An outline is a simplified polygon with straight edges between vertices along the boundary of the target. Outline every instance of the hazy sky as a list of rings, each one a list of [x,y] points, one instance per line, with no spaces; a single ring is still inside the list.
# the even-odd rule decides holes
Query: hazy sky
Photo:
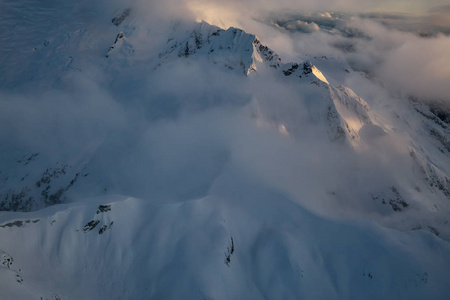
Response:
[[[379,6],[374,5],[379,11],[400,12],[405,12],[421,14],[426,14],[430,10],[436,7],[442,6],[449,5],[449,0],[432,0],[428,1],[420,0],[397,0],[395,1],[379,1]]]

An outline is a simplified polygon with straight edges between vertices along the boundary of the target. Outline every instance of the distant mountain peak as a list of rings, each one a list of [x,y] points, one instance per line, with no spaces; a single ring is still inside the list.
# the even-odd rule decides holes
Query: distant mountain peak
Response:
[[[175,57],[194,57],[198,56],[207,57],[214,63],[221,64],[227,68],[233,70],[237,70],[247,75],[257,70],[257,63],[264,63],[271,67],[277,68],[280,67],[281,60],[277,54],[258,40],[255,35],[247,33],[240,29],[232,27],[225,30],[202,21],[196,24],[192,30],[188,30],[181,34],[177,30],[177,25],[172,35],[168,40],[165,50],[159,54],[159,58],[164,61],[172,59]]]
[[[183,59],[197,60],[204,59],[214,64],[247,76],[261,69],[273,70],[275,77],[279,77],[281,81],[289,80],[296,84],[316,85],[319,89],[317,93],[325,93],[322,102],[314,105],[319,115],[326,116],[329,128],[328,132],[331,140],[347,140],[353,144],[359,141],[358,130],[366,124],[373,125],[370,114],[370,108],[368,104],[351,90],[344,86],[335,87],[330,84],[324,74],[310,61],[282,63],[280,56],[273,50],[263,44],[255,35],[250,34],[239,28],[231,27],[226,30],[203,21],[195,23],[187,24],[179,22],[172,25],[172,30],[162,51],[158,54],[157,67],[162,67],[167,63]],[[120,32],[113,46],[109,50],[117,52],[126,40]],[[287,127],[293,127],[286,124]],[[290,131],[285,128],[286,132]]]

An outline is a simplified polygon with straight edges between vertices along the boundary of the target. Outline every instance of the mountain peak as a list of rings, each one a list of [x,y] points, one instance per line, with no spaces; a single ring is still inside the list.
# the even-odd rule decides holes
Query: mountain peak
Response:
[[[202,21],[196,24],[192,30],[188,30],[181,34],[177,31],[177,25],[172,35],[168,40],[165,50],[159,54],[159,58],[165,60],[169,60],[174,57],[188,57],[205,56],[213,62],[222,64],[229,69],[234,70],[238,70],[246,75],[256,71],[258,63],[265,63],[272,67],[279,68],[281,60],[277,54],[258,40],[255,35],[247,33],[240,29],[232,27],[225,30]]]

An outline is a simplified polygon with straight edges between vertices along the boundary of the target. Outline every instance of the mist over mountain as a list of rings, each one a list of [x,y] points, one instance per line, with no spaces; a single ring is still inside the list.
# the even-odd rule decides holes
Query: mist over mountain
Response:
[[[144,1],[5,1],[0,2],[0,83],[0,291],[4,299],[300,299],[378,299],[382,298],[445,299],[450,291],[447,274],[450,266],[450,112],[449,106],[450,50],[444,2],[432,0],[426,10],[415,0],[406,15],[399,16],[390,5],[361,1],[303,3],[254,1]],[[419,10],[427,12],[413,18]]]

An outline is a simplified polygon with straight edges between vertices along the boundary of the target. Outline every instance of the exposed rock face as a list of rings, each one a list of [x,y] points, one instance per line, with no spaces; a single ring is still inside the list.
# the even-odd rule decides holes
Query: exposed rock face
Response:
[[[131,12],[131,8],[127,8],[123,10],[122,13],[114,17],[111,21],[115,26],[119,26],[130,14]]]

